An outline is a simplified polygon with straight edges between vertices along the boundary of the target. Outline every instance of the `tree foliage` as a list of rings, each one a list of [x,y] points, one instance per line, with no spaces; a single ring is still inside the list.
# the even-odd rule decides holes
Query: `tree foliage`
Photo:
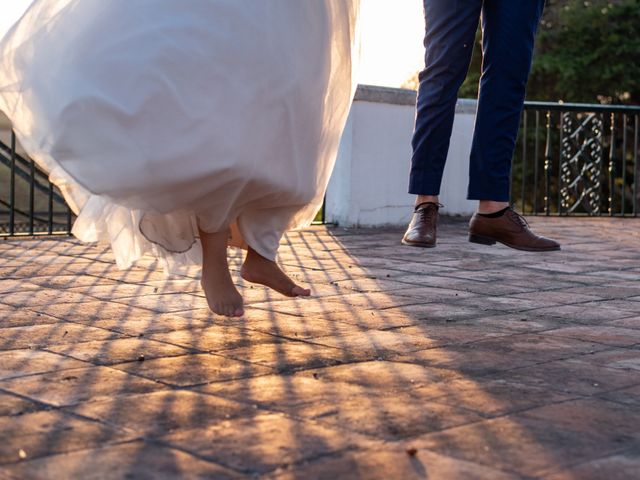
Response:
[[[543,24],[529,87],[529,98],[541,100],[561,100],[571,102],[627,103],[640,104],[640,0],[627,0],[613,4],[603,1],[588,2],[575,0],[564,6],[558,14],[558,24]]]
[[[533,100],[595,103],[611,103],[640,104],[640,0],[595,1],[573,0],[548,0],[537,41],[531,77],[526,98]],[[481,48],[481,33],[479,29],[477,36],[469,74],[460,91],[460,97],[472,98],[477,96],[482,59]],[[407,86],[412,85],[409,78]]]

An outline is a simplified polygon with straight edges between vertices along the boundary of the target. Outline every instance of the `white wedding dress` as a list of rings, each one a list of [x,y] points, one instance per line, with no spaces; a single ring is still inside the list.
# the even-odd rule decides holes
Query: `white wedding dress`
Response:
[[[202,261],[197,226],[210,233],[231,227],[234,246],[249,245],[268,259],[274,259],[283,232],[308,225],[321,205],[355,88],[352,61],[356,48],[357,0],[36,0],[0,43],[0,108],[11,120],[19,141],[37,164],[47,171],[78,216],[72,232],[81,240],[110,242],[120,267],[127,267],[148,252],[161,259],[167,271]]]

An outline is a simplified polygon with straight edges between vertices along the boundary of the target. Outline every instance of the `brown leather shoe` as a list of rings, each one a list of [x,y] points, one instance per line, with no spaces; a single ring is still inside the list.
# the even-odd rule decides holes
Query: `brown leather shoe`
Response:
[[[416,206],[414,212],[413,216],[406,232],[402,240],[403,245],[427,248],[432,248],[436,246],[437,232],[438,210],[442,205],[431,202],[426,202]]]
[[[530,229],[528,224],[525,219],[511,208],[510,208],[500,217],[492,218],[478,215],[477,213],[472,216],[469,228],[469,241],[475,243],[486,245],[494,245],[497,241],[509,247],[519,250],[535,252],[554,251],[560,250],[560,245],[556,241],[537,235]]]

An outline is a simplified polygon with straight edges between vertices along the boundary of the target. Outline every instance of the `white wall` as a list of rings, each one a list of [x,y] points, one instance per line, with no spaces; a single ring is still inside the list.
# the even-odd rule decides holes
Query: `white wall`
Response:
[[[336,166],[327,191],[326,218],[328,222],[346,226],[364,226],[405,225],[412,214],[414,199],[407,191],[411,152],[411,141],[415,112],[415,92],[379,87],[361,86],[357,93],[341,143]],[[475,210],[475,202],[466,201],[469,155],[475,115],[475,101],[463,100],[458,102],[450,149],[442,185],[440,200],[446,207],[440,211],[445,215],[470,215]],[[9,121],[0,113],[0,140],[9,143]]]
[[[336,165],[327,193],[326,221],[344,226],[363,226],[404,225],[411,217],[414,197],[407,193],[411,153],[411,138],[414,124],[415,110],[410,92],[368,87],[361,87],[352,108],[342,141]],[[475,101],[460,101],[457,108],[449,155],[444,175],[440,198],[445,207],[440,212],[451,215],[469,215],[474,212],[475,202],[466,200],[469,156],[475,113]]]

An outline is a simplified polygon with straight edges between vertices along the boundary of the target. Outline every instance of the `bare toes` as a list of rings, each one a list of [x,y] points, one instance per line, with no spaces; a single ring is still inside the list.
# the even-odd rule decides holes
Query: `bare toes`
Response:
[[[305,297],[310,296],[310,289],[305,289],[297,285],[292,288],[292,293],[296,296],[303,296]]]
[[[210,309],[216,314],[222,316],[229,317],[233,317],[237,316],[237,312],[240,310],[232,306],[224,304],[216,304]]]

